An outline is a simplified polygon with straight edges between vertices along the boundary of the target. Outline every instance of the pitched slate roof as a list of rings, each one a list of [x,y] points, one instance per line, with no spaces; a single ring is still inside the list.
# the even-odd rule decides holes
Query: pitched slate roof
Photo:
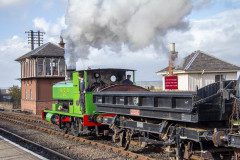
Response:
[[[16,61],[20,61],[26,58],[44,57],[64,57],[64,49],[50,42],[49,42],[45,44],[44,44],[37,48],[16,59]]]
[[[184,58],[182,65],[175,67],[174,70],[193,71],[221,71],[232,70],[236,71],[240,70],[240,67],[237,66],[224,61],[219,59],[215,57],[198,50],[199,51],[196,51]],[[168,71],[168,67],[167,67],[160,71],[157,72],[163,72]]]

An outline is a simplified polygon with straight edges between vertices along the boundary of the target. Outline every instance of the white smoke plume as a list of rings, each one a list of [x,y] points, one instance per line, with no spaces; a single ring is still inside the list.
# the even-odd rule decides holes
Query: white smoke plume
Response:
[[[90,51],[89,51],[91,47],[99,49],[107,46],[112,50],[116,52],[120,51],[123,45],[125,45],[132,51],[139,50],[152,45],[157,49],[164,38],[163,37],[169,30],[174,29],[184,30],[188,28],[188,23],[185,18],[192,10],[192,2],[189,0],[69,0],[66,18],[67,29],[63,31],[63,35],[66,40],[66,49],[67,57],[71,63],[68,62],[69,65],[75,64],[78,59],[87,59]]]

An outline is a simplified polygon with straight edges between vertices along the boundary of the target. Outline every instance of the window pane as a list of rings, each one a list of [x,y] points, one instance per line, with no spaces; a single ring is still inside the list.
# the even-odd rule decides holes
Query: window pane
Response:
[[[38,76],[42,76],[43,74],[43,58],[38,58],[37,61],[37,74]]]
[[[225,75],[221,75],[221,81],[225,81],[226,79]]]
[[[220,75],[215,75],[215,82],[219,82],[220,80]]]
[[[46,60],[46,75],[51,75],[51,60],[52,59],[48,58]]]
[[[58,75],[58,59],[53,59],[52,62],[53,75]]]
[[[60,77],[61,76],[65,76],[65,63],[64,59],[60,59],[59,66]]]
[[[215,78],[215,82],[224,81],[226,80],[226,76],[224,75],[216,75]]]

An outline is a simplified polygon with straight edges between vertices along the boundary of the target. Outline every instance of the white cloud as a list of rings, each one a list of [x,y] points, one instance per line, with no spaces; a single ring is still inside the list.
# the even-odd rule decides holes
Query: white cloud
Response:
[[[43,18],[36,17],[33,21],[34,25],[35,28],[41,30],[45,32],[48,32],[49,28],[49,23]]]
[[[19,84],[19,81],[15,79],[20,78],[20,66],[17,61],[16,63],[14,60],[24,54],[30,51],[26,42],[27,41],[15,35],[11,38],[3,41],[0,41],[0,71],[1,75],[0,82],[0,87],[8,87],[13,85],[14,84]]]
[[[193,5],[195,10],[199,10],[209,6],[211,4],[212,0],[193,0],[192,3],[193,1]]]
[[[240,36],[240,9],[232,9],[218,14],[211,17],[199,20],[191,20],[190,23],[191,29],[186,32],[181,32],[173,31],[167,35],[167,41],[171,41],[176,42],[177,49],[180,53],[180,56],[185,56],[191,52],[195,50],[201,50],[211,54],[222,59],[235,64],[240,65],[240,52],[239,48]]]
[[[16,35],[15,35],[10,38],[2,41],[0,41],[0,71],[1,75],[0,82],[0,88],[3,87],[8,87],[14,84],[18,84],[19,86],[19,81],[15,79],[20,78],[20,66],[18,62],[14,61],[17,58],[25,54],[30,51],[30,47],[27,43],[27,42],[26,38],[22,38]],[[46,32],[46,35],[44,37],[44,43],[49,42],[59,43],[59,35],[61,34],[61,30],[64,29],[65,25],[64,21],[64,17],[62,17],[57,19],[55,23],[51,23],[47,22],[44,18],[36,18],[33,20],[34,26],[35,28],[40,30]]]
[[[14,6],[25,4],[26,2],[30,2],[30,0],[0,0],[0,8],[2,8]]]
[[[61,34],[62,30],[66,28],[65,20],[64,16],[61,17],[56,19],[56,21],[54,23],[46,21],[45,18],[41,17],[37,17],[33,20],[34,28],[35,28],[46,33],[46,35],[44,37],[44,42],[55,42],[55,43],[59,41],[59,37]]]
[[[201,50],[227,61],[235,64],[240,65],[240,53],[239,49],[240,37],[240,9],[232,9],[207,18],[195,20],[194,19],[190,20],[190,29],[184,32],[174,31],[169,32],[166,37],[166,42],[176,42],[176,48],[181,58],[196,50]],[[91,53],[89,56],[89,60],[85,61],[78,60],[78,69],[89,66],[104,67],[116,67],[137,69],[137,80],[156,80],[161,78],[156,76],[155,72],[167,66],[168,62],[166,53],[157,53],[152,46],[137,52],[132,52],[123,47],[122,54],[117,54],[113,52],[106,47],[100,50],[95,49],[91,49]],[[27,45],[26,40],[14,35],[12,38],[0,42],[0,70],[1,76],[0,83],[0,87],[6,87],[19,82],[13,79],[20,77],[20,65],[14,61],[16,58],[26,53],[30,50]],[[39,29],[45,32],[44,42],[50,41],[58,44],[60,31],[66,27],[64,17],[59,18],[53,22],[47,21],[43,18],[36,17],[33,21],[35,29]]]
[[[176,31],[172,31],[167,34],[166,39],[166,46],[168,42],[176,42],[176,48],[179,53],[179,57],[182,58],[186,56],[196,50],[201,50],[206,52],[219,58],[231,63],[236,64],[240,66],[240,52],[239,48],[240,38],[240,9],[233,10],[229,10],[207,18],[199,20],[190,20],[190,29],[184,32]],[[145,49],[137,52],[131,52],[127,49],[123,50],[121,54],[117,54],[111,51],[105,47],[105,48],[100,50],[92,49],[88,61],[79,60],[77,64],[78,69],[83,68],[87,68],[88,66],[103,67],[114,67],[129,68],[133,68],[138,70],[137,75],[137,80],[156,80],[161,78],[156,76],[155,72],[160,69],[165,68],[168,64],[166,53],[158,53],[151,46]]]
[[[44,1],[43,6],[44,9],[48,10],[52,8],[53,6],[54,8],[54,0],[46,0],[48,1]]]
[[[124,46],[121,54],[113,52],[108,48],[110,47],[104,47],[104,48],[100,50],[91,48],[89,59],[85,60],[83,59],[79,59],[77,63],[77,70],[84,69],[89,68],[87,67],[94,68],[120,68],[135,69],[137,70],[136,75],[136,81],[143,80],[149,81],[154,80],[160,80],[160,77],[156,75],[155,71],[158,71],[162,64],[163,64],[167,61],[167,57],[166,54],[158,54],[154,48],[153,45],[142,50],[136,52],[132,52]]]

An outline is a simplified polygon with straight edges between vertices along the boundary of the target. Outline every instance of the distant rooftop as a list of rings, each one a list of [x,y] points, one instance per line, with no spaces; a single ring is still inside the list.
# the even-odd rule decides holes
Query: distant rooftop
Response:
[[[196,51],[184,58],[182,65],[180,65],[174,68],[174,70],[193,71],[230,71],[228,70],[239,71],[240,69],[240,67],[239,67],[235,65],[224,61],[217,58],[213,56],[198,50],[199,51]],[[168,71],[168,67],[165,68],[157,72],[164,72]]]
[[[64,49],[59,46],[54,44],[50,42],[46,43],[31,51],[16,59],[16,61],[20,61],[25,59],[28,58],[45,57],[64,57]]]
[[[7,89],[0,89],[0,94],[5,95],[5,94],[9,94],[9,90]]]

